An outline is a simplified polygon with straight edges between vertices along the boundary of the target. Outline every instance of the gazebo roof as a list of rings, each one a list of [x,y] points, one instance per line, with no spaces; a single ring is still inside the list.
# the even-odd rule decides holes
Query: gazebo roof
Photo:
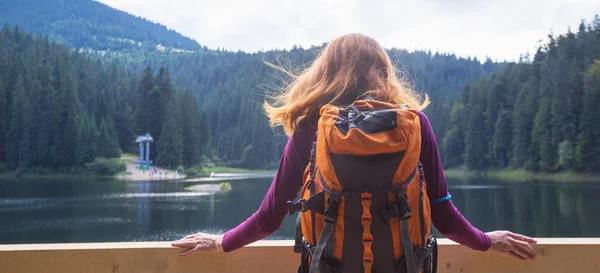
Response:
[[[144,142],[142,143],[149,142],[153,142],[153,139],[149,133],[145,134],[147,135],[142,136],[138,136],[135,142],[137,143]]]

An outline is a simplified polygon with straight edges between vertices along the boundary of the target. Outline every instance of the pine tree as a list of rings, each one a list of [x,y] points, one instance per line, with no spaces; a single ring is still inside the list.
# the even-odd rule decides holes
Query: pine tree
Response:
[[[0,164],[4,160],[5,156],[6,145],[6,141],[5,137],[6,137],[8,131],[9,117],[9,110],[7,98],[8,98],[7,89],[4,85],[1,76],[0,78]]]
[[[552,171],[555,169],[556,153],[552,146],[551,104],[549,98],[545,96],[540,103],[540,106],[536,115],[532,134],[531,147],[531,152],[536,156],[531,159],[534,161],[532,165],[533,169],[539,169],[545,171]]]
[[[191,167],[200,163],[203,142],[201,134],[202,130],[201,125],[202,125],[201,114],[198,103],[191,92],[188,90],[183,90],[179,95],[180,121],[180,125],[182,129],[183,156],[182,157],[184,167]]]
[[[26,80],[29,83],[27,87],[26,94],[27,99],[24,105],[25,112],[23,118],[24,122],[23,129],[23,144],[24,148],[22,151],[22,158],[23,160],[21,166],[25,168],[30,167],[34,164],[36,155],[33,149],[35,142],[35,137],[37,133],[36,122],[37,115],[36,114],[37,109],[33,107],[34,103],[37,99],[38,93],[33,90],[39,90],[39,85],[37,80],[33,75],[33,73],[28,73]]]
[[[114,125],[120,149],[124,151],[131,151],[134,145],[134,131],[133,112],[132,108],[128,102],[127,94],[128,92],[126,79],[123,76],[115,85],[116,93],[114,99],[110,103],[108,108],[111,115],[113,117]]]
[[[550,91],[552,95],[552,147],[556,147],[564,140],[574,141],[576,134],[576,129],[575,116],[573,112],[574,100],[574,96],[573,91],[579,87],[573,86],[574,82],[570,82],[571,72],[576,42],[573,35],[570,31],[566,36],[557,41],[557,46],[555,50],[556,58],[549,60],[552,76],[551,80]]]
[[[0,132],[0,161],[1,163],[4,157],[5,145],[5,137],[7,133],[10,120],[10,105],[8,99],[10,90],[5,84],[2,78],[2,75],[0,74]],[[0,63],[0,73],[1,73],[1,69],[2,65]]]
[[[513,114],[513,144],[511,164],[513,167],[522,168],[530,158],[529,148],[530,146],[531,134],[533,127],[533,122],[537,108],[537,77],[531,75],[529,79],[521,89],[517,97],[515,108]]]
[[[33,140],[32,151],[33,155],[31,163],[37,166],[47,168],[53,166],[53,156],[51,153],[51,147],[57,126],[55,122],[55,114],[56,112],[54,100],[55,91],[52,82],[51,70],[47,61],[43,60],[36,68],[35,74],[38,85],[33,87],[32,91],[37,93],[32,106],[35,112],[35,134],[32,136]]]
[[[451,124],[448,131],[442,141],[441,150],[440,152],[443,158],[444,167],[448,168],[462,165],[464,163],[463,156],[465,148],[464,145],[464,134],[466,131],[466,123],[464,117],[465,113],[465,106],[461,103],[456,103],[452,108],[450,115],[450,122]],[[463,92],[468,92],[468,85]]]
[[[86,114],[82,114],[80,121],[79,130],[77,137],[77,147],[75,156],[75,160],[76,164],[81,165],[94,161],[97,156],[97,146],[98,132],[96,126],[96,122],[94,118]]]
[[[574,143],[568,140],[565,140],[559,144],[559,162],[560,166],[569,170],[573,170],[577,167],[577,163],[575,147]]]
[[[492,154],[495,167],[503,168],[507,167],[509,162],[511,147],[511,140],[512,126],[511,115],[508,110],[501,110],[495,123],[494,135],[492,145],[493,145]]]
[[[262,112],[261,113],[260,108],[256,107],[254,111],[254,122],[251,130],[252,130],[250,146],[251,147],[250,154],[243,157],[245,162],[245,167],[252,168],[257,168],[264,167],[270,160],[268,150],[271,149],[272,138],[266,136],[265,132],[269,132],[263,127],[267,127],[267,123]]]
[[[161,67],[157,76],[156,77],[156,84],[160,91],[160,95],[159,102],[155,110],[158,116],[163,120],[166,119],[166,110],[167,106],[170,101],[174,96],[174,92],[169,73],[168,69],[163,68]],[[161,120],[160,125],[163,125]]]
[[[495,125],[503,103],[506,91],[505,84],[501,79],[507,71],[500,71],[501,74],[496,76],[497,78],[492,81],[487,93],[487,104],[484,110],[486,126],[486,135],[492,137],[494,133]],[[492,145],[490,145],[490,156],[493,152]],[[492,142],[493,140],[491,137],[490,139]]]
[[[28,148],[25,144],[27,140],[25,133],[26,127],[25,118],[25,114],[28,108],[28,99],[25,94],[24,81],[23,77],[20,75],[15,83],[15,87],[12,96],[12,103],[10,109],[11,116],[10,129],[7,135],[6,158],[7,165],[11,168],[18,168],[23,165],[25,150]]]
[[[109,123],[113,122],[107,122],[106,119],[102,119],[100,124],[98,141],[97,144],[97,150],[96,155],[97,157],[112,158],[116,158],[120,157],[120,152],[117,140],[114,136],[114,132],[110,133],[115,129],[109,129]]]
[[[118,143],[118,135],[113,119],[111,115],[107,115],[105,119],[108,133],[111,139],[112,138],[116,143],[116,149],[119,150],[120,150]]]
[[[80,111],[95,112],[96,110],[95,104],[96,104],[95,100],[96,88],[92,81],[93,77],[90,66],[90,59],[86,59],[80,66],[78,70],[77,70],[79,74],[77,78],[77,83],[79,99],[81,103],[81,107]]]
[[[58,166],[70,166],[74,164],[76,147],[77,148],[75,139],[79,130],[78,125],[78,115],[79,107],[76,89],[73,82],[69,70],[60,66],[57,68],[63,71],[58,75],[61,79],[54,79],[61,83],[56,86],[59,93],[58,95],[58,106],[59,112],[57,117],[59,126],[58,126],[56,149],[56,161]]]
[[[154,80],[152,69],[148,66],[143,72],[141,77],[141,81],[137,90],[139,104],[137,105],[137,109],[135,113],[135,133],[138,135],[142,135],[149,132],[153,108],[151,107],[155,106],[150,103],[150,94],[153,89],[155,85]]]
[[[159,112],[158,112],[164,102],[160,100],[162,96],[160,88],[156,85],[154,85],[149,94],[147,99],[149,108],[150,106],[149,113],[147,123],[147,130],[153,137],[157,143],[160,139],[160,135],[162,128],[162,123],[164,116],[160,116]]]
[[[585,94],[584,105],[579,125],[579,130],[578,143],[576,149],[576,156],[579,168],[590,171],[591,170],[598,171],[598,166],[600,166],[600,108],[596,105],[600,99],[600,60],[597,60],[590,68],[586,74],[585,78],[584,89]]]
[[[210,125],[210,121],[207,116],[206,112],[202,111],[201,110],[201,115],[199,124],[200,128],[199,136],[200,148],[201,148],[200,152],[200,156],[208,154],[208,149],[211,142]]]
[[[463,133],[456,127],[452,127],[445,136],[443,140],[443,153],[445,156],[443,160],[444,167],[447,168],[454,167],[462,165],[464,161],[462,156],[465,150],[464,140]]]
[[[170,169],[175,168],[182,164],[183,154],[182,130],[179,110],[175,100],[172,100],[167,106],[167,110],[164,125],[163,123],[162,134],[158,147],[157,156],[157,164],[168,167]]]
[[[584,102],[584,92],[583,79],[584,71],[582,63],[578,58],[572,61],[570,70],[569,71],[569,86],[571,94],[571,109],[572,115],[571,117],[573,125],[573,134],[574,134],[570,140],[575,143],[577,135],[579,131],[579,124]]]
[[[468,117],[467,132],[465,138],[465,165],[470,169],[478,170],[487,167],[487,161],[486,157],[487,151],[486,132],[486,127],[481,106],[475,105],[468,113]]]

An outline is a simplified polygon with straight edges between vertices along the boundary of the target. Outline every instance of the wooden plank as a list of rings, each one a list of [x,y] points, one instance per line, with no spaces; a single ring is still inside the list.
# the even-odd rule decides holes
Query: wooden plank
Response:
[[[258,272],[295,272],[300,258],[292,250],[293,241],[260,241],[230,253],[203,253],[182,258],[176,254],[182,249],[172,248],[168,242],[95,243],[53,244],[0,245],[0,272],[40,272],[49,273],[80,272],[100,273],[109,272],[158,272],[163,273],[186,272]],[[504,272],[549,272],[600,272],[600,238],[539,238],[539,244],[534,247],[540,252],[536,261],[521,261],[493,253],[474,251],[445,239],[440,239],[440,256],[438,273]]]

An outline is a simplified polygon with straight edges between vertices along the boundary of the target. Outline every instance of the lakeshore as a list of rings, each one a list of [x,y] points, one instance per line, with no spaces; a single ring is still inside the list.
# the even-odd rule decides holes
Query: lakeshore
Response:
[[[197,167],[187,169],[182,173],[177,174],[175,170],[157,166],[151,165],[148,170],[140,168],[138,164],[133,163],[135,156],[131,154],[124,154],[119,158],[126,166],[126,170],[114,175],[101,175],[89,173],[82,173],[41,169],[27,169],[0,173],[0,179],[72,179],[76,178],[97,179],[115,178],[119,180],[136,181],[167,181],[190,182],[213,182],[245,179],[273,177],[276,173],[277,169],[248,169],[219,166]],[[533,172],[521,169],[504,169],[500,170],[494,169],[477,171],[458,168],[444,169],[445,177],[453,179],[470,179],[481,178],[501,180],[516,182],[541,181],[564,182],[596,182],[600,180],[600,174],[592,173],[583,173],[567,171],[554,173],[542,172]]]
[[[596,182],[600,180],[600,174],[590,173],[566,172],[549,173],[543,172],[533,172],[521,169],[507,170],[509,169],[501,170],[487,170],[477,171],[462,169],[448,169],[443,171],[447,178],[463,179],[483,177],[489,179],[493,179],[516,182],[539,181],[566,182]]]

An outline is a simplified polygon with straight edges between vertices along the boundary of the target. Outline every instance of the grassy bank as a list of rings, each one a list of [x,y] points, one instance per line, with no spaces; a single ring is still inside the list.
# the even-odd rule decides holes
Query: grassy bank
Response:
[[[87,163],[83,166],[75,166],[68,168],[65,167],[56,169],[42,168],[38,167],[15,169],[17,170],[8,170],[4,172],[0,172],[0,179],[26,179],[30,180],[35,179],[53,179],[57,180],[70,179],[107,179],[122,175],[127,173],[126,162],[123,158],[111,158],[107,159],[103,158],[96,158],[93,162]]]
[[[484,177],[490,179],[494,179],[510,181],[523,182],[535,180],[540,181],[569,182],[600,182],[600,174],[588,173],[564,172],[554,173],[532,172],[524,170],[500,170],[472,171],[461,169],[449,169],[444,171],[446,177],[458,179]]]

